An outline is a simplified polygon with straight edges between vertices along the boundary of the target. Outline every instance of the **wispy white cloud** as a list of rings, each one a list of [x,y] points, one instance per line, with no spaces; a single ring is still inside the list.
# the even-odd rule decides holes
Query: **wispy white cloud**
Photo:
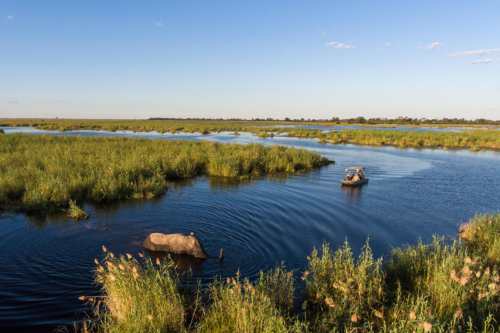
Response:
[[[338,49],[352,49],[356,47],[352,44],[340,42],[336,41],[330,41],[326,43],[326,46],[331,48]]]
[[[392,47],[392,43],[390,42],[385,42],[384,45],[386,47]]]
[[[493,62],[493,59],[489,58],[480,58],[482,59],[478,59],[471,62],[471,64],[489,64]]]
[[[423,48],[432,50],[440,48],[442,45],[442,43],[438,41],[434,41],[428,44]]]
[[[7,15],[0,19],[0,20],[4,22],[2,23],[8,24],[8,23],[13,21],[15,18],[15,16],[13,15]]]
[[[458,57],[477,56],[482,57],[488,55],[494,54],[496,53],[500,53],[500,48],[493,48],[489,49],[482,49],[470,50],[452,53],[449,54],[450,57]]]
[[[155,20],[157,21],[153,21],[155,22],[153,23],[155,27],[160,28],[166,27],[165,26],[165,24],[163,20]]]

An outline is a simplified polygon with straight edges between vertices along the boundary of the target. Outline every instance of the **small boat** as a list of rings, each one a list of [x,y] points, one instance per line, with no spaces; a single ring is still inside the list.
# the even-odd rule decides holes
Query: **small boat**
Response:
[[[368,183],[368,179],[365,175],[364,170],[364,168],[360,166],[353,166],[355,167],[350,167],[345,170],[345,176],[343,180],[342,181],[342,186],[349,186],[354,187],[363,185],[367,183]]]

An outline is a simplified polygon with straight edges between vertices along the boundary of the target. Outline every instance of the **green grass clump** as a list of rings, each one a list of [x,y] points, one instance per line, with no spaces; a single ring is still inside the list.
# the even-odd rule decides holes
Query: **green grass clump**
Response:
[[[382,261],[374,259],[370,247],[366,244],[358,259],[354,258],[351,248],[347,242],[333,254],[327,244],[323,245],[321,253],[314,249],[309,259],[309,265],[304,277],[311,316],[314,320],[314,331],[321,332],[329,332],[333,330],[346,331],[374,328],[379,326],[379,322],[383,319],[384,307],[384,276],[382,272]]]
[[[114,257],[110,252],[104,261],[98,264],[96,278],[106,296],[101,305],[101,315],[96,327],[98,332],[120,333],[145,332],[159,333],[172,332],[185,332],[185,313],[183,300],[178,290],[176,277],[170,259],[155,264],[150,260],[140,263],[130,256]]]
[[[270,297],[264,292],[255,286],[246,279],[242,281],[238,277],[225,284],[216,284],[212,286],[210,291],[211,303],[196,332],[225,333],[239,332],[243,333],[264,332],[283,332],[287,332],[286,320],[279,312]]]
[[[76,220],[81,220],[86,219],[88,218],[88,214],[76,204],[76,202],[72,200],[70,200],[69,203],[68,212],[68,216]]]
[[[462,241],[467,244],[467,247],[484,256],[491,262],[500,262],[500,214],[494,215],[482,215],[478,216],[468,223],[461,226],[459,236]]]
[[[460,228],[459,240],[450,243],[441,238],[435,238],[431,244],[427,245],[420,243],[415,246],[395,250],[387,268],[388,280],[392,290],[397,290],[397,294],[392,296],[396,300],[393,309],[393,315],[403,322],[397,315],[402,308],[406,308],[407,320],[421,309],[420,317],[431,325],[438,331],[492,332],[494,327],[498,328],[499,323],[493,320],[500,318],[500,285],[499,260],[500,214],[476,216]],[[393,320],[392,326],[398,324]]]
[[[0,208],[9,208],[32,212],[49,212],[70,209],[69,215],[82,216],[73,203],[89,201],[96,203],[102,203],[127,199],[145,199],[159,196],[166,191],[168,181],[190,178],[201,175],[219,177],[244,178],[272,174],[289,174],[301,171],[306,171],[327,164],[328,160],[315,153],[292,148],[276,147],[269,148],[258,145],[235,145],[204,142],[181,142],[142,140],[118,138],[55,137],[45,136],[4,135],[0,137]]]
[[[401,148],[433,148],[456,149],[485,150],[500,150],[500,131],[496,130],[480,130],[456,132],[409,131],[379,130],[345,130],[326,133],[316,130],[295,129],[287,131],[288,136],[303,138],[318,138],[322,143],[343,144],[352,144],[376,146],[393,146]]]
[[[292,272],[286,270],[285,266],[282,264],[267,272],[260,272],[256,285],[257,289],[268,296],[275,307],[279,310],[282,315],[289,316],[292,312],[294,304],[294,298],[295,284]]]
[[[196,310],[185,301],[186,296],[180,296],[175,271],[171,260],[167,260],[155,265],[147,258],[143,264],[128,256],[117,258],[110,254],[97,266],[97,280],[104,288],[103,306],[97,306],[97,321],[94,326],[97,332],[241,332],[245,333],[272,332],[384,332],[388,333],[411,332],[429,333],[434,332],[500,332],[500,277],[498,257],[489,256],[496,244],[500,222],[500,214],[476,216],[462,228],[461,238],[452,242],[436,237],[431,244],[422,244],[395,249],[386,264],[373,257],[371,248],[366,244],[357,259],[347,242],[334,252],[325,243],[320,251],[314,250],[308,258],[308,267],[302,277],[305,289],[304,298],[296,299],[294,275],[282,265],[268,272],[262,272],[255,282],[239,277],[214,282],[209,288],[206,302],[201,302],[197,290],[195,296]],[[196,313],[196,317],[186,321],[187,313]],[[301,310],[294,306],[295,302],[302,303]]]

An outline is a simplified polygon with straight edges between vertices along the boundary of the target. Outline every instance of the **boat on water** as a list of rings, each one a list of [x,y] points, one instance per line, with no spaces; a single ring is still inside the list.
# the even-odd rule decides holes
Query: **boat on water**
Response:
[[[350,186],[352,187],[361,186],[367,183],[368,183],[368,179],[365,174],[364,169],[362,166],[354,166],[345,169],[345,174],[344,178],[341,182],[342,186]]]

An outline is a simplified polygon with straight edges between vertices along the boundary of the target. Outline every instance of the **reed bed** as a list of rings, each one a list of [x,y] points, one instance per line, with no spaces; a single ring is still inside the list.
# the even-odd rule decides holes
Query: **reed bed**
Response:
[[[301,171],[307,171],[329,163],[329,161],[317,154],[302,150],[277,146],[265,147],[258,145],[236,145],[201,142],[180,142],[109,138],[60,137],[20,135],[1,135],[0,140],[0,209],[16,209],[29,212],[54,212],[67,209],[69,215],[78,218],[85,218],[85,215],[78,206],[85,202],[104,203],[118,200],[151,198],[163,194],[167,187],[167,181],[190,178],[201,175],[239,179],[266,175],[289,174]]]
[[[223,281],[217,280],[207,289],[207,302],[199,302],[199,288],[195,293],[197,311],[189,310],[192,305],[179,291],[176,266],[170,259],[154,262],[146,258],[140,263],[129,254],[118,258],[108,252],[102,262],[97,261],[97,281],[102,286],[104,298],[95,305],[97,317],[93,327],[96,332],[275,332],[468,332],[500,332],[500,279],[497,241],[500,237],[500,214],[477,216],[461,228],[460,237],[452,242],[436,236],[431,244],[422,244],[395,249],[386,263],[374,257],[367,243],[359,256],[355,257],[348,243],[334,251],[325,243],[320,250],[314,250],[308,258],[308,267],[299,280],[282,265],[268,272],[262,272],[257,280],[253,282],[238,276]],[[303,284],[304,295],[298,296],[295,287],[297,282]]]
[[[309,125],[313,124],[328,125],[346,125],[353,124],[352,120],[346,123],[328,122],[318,122],[263,120],[201,120],[191,119],[145,120],[121,120],[61,119],[0,119],[0,126],[32,126],[40,129],[65,131],[86,129],[91,130],[124,131],[171,133],[176,133],[180,132],[209,134],[215,132],[229,131],[234,133],[245,132],[250,132],[262,138],[268,138],[278,134],[294,137],[319,139],[322,143],[367,145],[374,146],[393,146],[403,148],[433,148],[456,149],[485,150],[500,150],[500,131],[495,128],[485,129],[467,130],[459,132],[443,132],[423,131],[417,132],[388,130],[369,130],[372,125],[391,127],[398,123],[383,124],[377,123],[360,123],[356,124],[367,128],[362,130],[347,130],[325,133],[319,130],[287,128],[279,125]],[[430,126],[424,121],[423,125]],[[447,124],[451,127],[455,124]]]
[[[322,143],[341,144],[351,144],[377,146],[393,146],[401,148],[429,148],[452,149],[467,149],[476,151],[481,150],[492,150],[496,151],[500,150],[500,131],[496,130],[478,130],[458,132],[437,132],[423,131],[419,132],[386,130],[347,130],[325,133],[314,130],[303,130],[297,129],[288,131],[287,135],[293,137],[319,139]]]
[[[451,127],[459,125],[468,124],[467,122],[445,123],[410,122],[391,120],[385,124],[379,119],[372,123],[351,119],[344,122],[330,121],[315,121],[238,120],[165,119],[161,120],[106,120],[39,119],[1,119],[0,126],[32,126],[40,129],[65,131],[86,129],[91,130],[126,131],[170,133],[176,133],[180,132],[209,134],[226,131],[237,133],[242,132],[250,132],[262,138],[268,138],[278,134],[294,137],[319,139],[322,143],[343,144],[352,144],[378,146],[393,146],[403,148],[433,148],[456,149],[485,150],[500,150],[500,132],[497,125],[490,124],[489,129],[466,130],[458,132],[412,131],[398,131],[389,129],[399,124],[418,126],[418,125],[442,127],[446,125]],[[325,133],[319,130],[284,127],[280,125],[351,125],[353,124],[366,127],[362,130],[347,130]],[[388,130],[370,130],[370,125],[380,127],[388,127]],[[477,124],[473,123],[467,126],[478,126],[482,124],[480,120]]]
[[[0,119],[0,126],[28,126],[48,130],[58,130],[62,131],[75,130],[81,130],[85,129],[90,130],[127,131],[148,132],[153,131],[161,133],[175,133],[179,132],[192,133],[202,133],[206,134],[216,132],[229,131],[233,132],[252,131],[264,126],[275,126],[281,124],[281,121],[276,121],[224,120],[169,119],[161,120],[107,120],[103,119],[99,120],[85,119]]]

